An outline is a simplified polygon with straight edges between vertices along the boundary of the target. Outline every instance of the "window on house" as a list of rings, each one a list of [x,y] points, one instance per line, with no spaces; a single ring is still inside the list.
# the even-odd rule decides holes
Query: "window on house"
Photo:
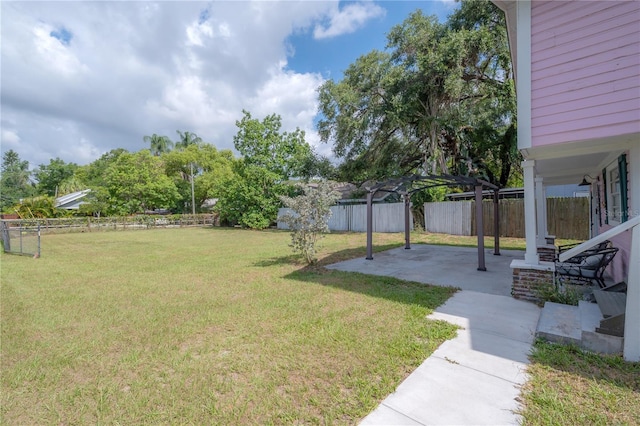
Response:
[[[603,170],[602,174],[604,182],[604,211],[605,223],[612,225],[617,225],[628,220],[627,201],[627,172],[626,155],[622,154],[617,161],[611,164]]]
[[[608,210],[609,223],[615,225],[621,223],[621,204],[620,181],[620,175],[617,163],[613,166],[607,169],[608,198],[607,202]]]

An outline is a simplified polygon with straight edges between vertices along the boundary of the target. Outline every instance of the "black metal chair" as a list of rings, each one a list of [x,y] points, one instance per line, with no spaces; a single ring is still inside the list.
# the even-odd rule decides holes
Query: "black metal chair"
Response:
[[[618,248],[607,247],[599,250],[594,250],[590,249],[584,252],[579,255],[564,262],[556,262],[555,267],[555,272],[559,279],[567,278],[571,280],[576,280],[588,283],[596,282],[603,289],[606,285],[603,276],[606,268],[618,252]]]
[[[603,242],[599,243],[577,255],[565,261],[567,263],[580,263],[584,258],[595,254],[603,249],[612,248],[612,243],[608,239]],[[562,253],[569,250],[582,243],[572,243],[558,246],[558,256]],[[558,262],[557,256],[555,261]]]

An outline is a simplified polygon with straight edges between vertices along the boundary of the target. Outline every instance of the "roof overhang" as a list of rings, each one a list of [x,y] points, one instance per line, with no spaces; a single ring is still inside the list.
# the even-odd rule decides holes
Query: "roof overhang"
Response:
[[[509,45],[513,67],[514,77],[517,76],[517,1],[513,0],[492,0],[492,2],[499,8],[504,11],[506,20]]]

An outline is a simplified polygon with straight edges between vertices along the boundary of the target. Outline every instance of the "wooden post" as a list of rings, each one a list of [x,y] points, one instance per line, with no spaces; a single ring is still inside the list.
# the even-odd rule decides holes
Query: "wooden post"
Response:
[[[483,212],[482,203],[482,184],[475,185],[476,220],[476,226],[478,242],[478,266],[477,270],[482,271],[486,271],[485,261],[484,246]]]
[[[405,217],[405,249],[410,249],[410,196],[408,193],[404,193],[403,196],[404,200],[404,204],[405,210],[404,209]]]
[[[499,207],[499,189],[494,189],[494,200],[493,198],[494,206],[494,255],[500,255],[500,246],[499,242],[500,234],[500,230]]]

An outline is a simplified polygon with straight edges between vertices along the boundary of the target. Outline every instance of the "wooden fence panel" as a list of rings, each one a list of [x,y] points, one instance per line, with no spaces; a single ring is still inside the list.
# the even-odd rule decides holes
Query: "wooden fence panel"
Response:
[[[475,214],[472,201],[450,201],[448,202],[433,202],[424,204],[425,224],[425,230],[429,232],[438,233],[444,233],[454,235],[472,235],[472,216]]]
[[[562,239],[568,239],[585,240],[589,238],[589,199],[584,197],[547,198],[547,217],[548,233]],[[425,203],[425,222],[427,231],[453,234],[458,235],[476,235],[475,201],[456,201],[454,202]],[[499,204],[500,224],[500,236],[505,237],[525,238],[524,208],[524,199],[501,199]],[[483,205],[483,212],[484,234],[488,236],[494,236],[494,206],[492,200],[484,200]],[[467,222],[470,229],[469,233],[457,233],[463,232],[463,226],[467,226]]]
[[[519,237],[523,238],[525,234],[524,213],[524,204],[522,199],[502,199],[499,204],[500,230],[500,236],[505,237]],[[483,213],[484,235],[489,236],[494,236],[494,205],[493,200],[485,200],[483,203]],[[475,201],[472,201],[474,210],[471,220],[472,235],[477,235],[475,215]]]
[[[589,216],[590,205],[588,197],[578,197],[574,198],[547,198],[548,231],[550,235],[554,235],[558,238],[585,240],[589,239],[590,229],[590,214]]]

